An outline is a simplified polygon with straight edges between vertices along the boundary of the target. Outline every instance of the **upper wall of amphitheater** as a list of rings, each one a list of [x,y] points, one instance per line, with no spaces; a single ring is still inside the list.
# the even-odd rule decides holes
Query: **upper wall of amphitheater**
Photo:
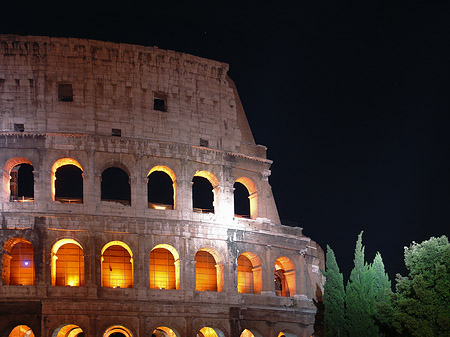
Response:
[[[120,132],[121,137],[165,141],[241,153],[256,157],[265,158],[265,146],[256,146],[234,83],[227,75],[228,64],[159,48],[72,38],[61,38],[30,36],[0,35],[0,131],[9,132],[22,125],[25,132],[40,133],[65,133],[107,136]]]

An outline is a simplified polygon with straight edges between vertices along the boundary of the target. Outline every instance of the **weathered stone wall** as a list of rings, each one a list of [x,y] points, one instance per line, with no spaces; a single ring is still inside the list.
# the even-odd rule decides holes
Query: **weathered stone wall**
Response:
[[[276,337],[281,332],[299,337],[311,335],[316,310],[312,300],[322,285],[323,252],[315,242],[302,234],[302,230],[281,225],[269,182],[271,161],[265,158],[265,148],[255,144],[234,84],[227,76],[228,65],[218,62],[156,48],[73,39],[0,35],[0,164],[3,169],[0,197],[2,261],[7,259],[13,240],[23,239],[34,248],[35,281],[33,285],[17,286],[7,285],[4,281],[8,276],[7,263],[3,261],[0,284],[0,334],[8,334],[14,325],[26,324],[39,336],[67,336],[59,330],[62,325],[73,324],[82,329],[85,336],[108,337],[115,325],[126,328],[132,336],[150,336],[154,328],[168,326],[179,336],[194,337],[202,327],[211,327],[222,337],[237,337],[247,328],[257,336]],[[72,239],[82,247],[84,259],[84,287],[52,286],[52,249],[61,239]],[[133,288],[102,288],[101,251],[110,242],[121,242],[131,250],[133,261]],[[150,289],[150,251],[159,244],[171,245],[179,256],[179,289]],[[83,203],[72,204],[55,201],[53,184],[55,163],[67,157],[82,169]],[[149,207],[147,200],[147,176],[156,165],[171,169],[176,188],[173,209],[160,210]],[[131,200],[129,205],[101,200],[101,178],[103,170],[113,166],[122,168],[130,178]],[[222,279],[219,291],[195,291],[195,254],[202,249],[214,251],[217,271]],[[34,199],[29,202],[10,201],[10,173],[12,168],[23,163],[32,164],[34,171]],[[237,293],[237,258],[244,253],[251,253],[260,264],[255,270],[261,278],[261,293]],[[214,183],[214,213],[193,212],[192,179],[199,172],[204,172]],[[239,178],[249,182],[254,211],[248,220],[234,215],[234,184]],[[277,296],[274,283],[275,263],[279,259],[288,261],[291,292],[289,297]],[[73,87],[73,102],[58,101],[58,83],[71,83]],[[153,97],[163,97],[167,103],[167,112],[153,109]],[[121,129],[121,137],[112,136],[112,129]],[[14,130],[15,124],[24,124],[24,131]]]

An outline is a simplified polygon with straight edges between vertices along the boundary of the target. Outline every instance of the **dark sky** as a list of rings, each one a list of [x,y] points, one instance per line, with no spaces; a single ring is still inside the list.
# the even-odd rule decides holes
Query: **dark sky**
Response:
[[[376,251],[380,251],[392,280],[397,272],[404,273],[403,248],[413,241],[420,242],[432,236],[450,235],[450,211],[449,60],[450,14],[448,1],[330,1],[272,2],[266,6],[259,1],[243,1],[239,4],[221,1],[146,2],[145,7],[136,2],[84,6],[78,2],[67,2],[58,8],[37,2],[31,7],[10,1],[2,5],[0,33],[78,37],[146,45],[188,53],[229,63],[231,76],[236,83],[257,143],[268,147],[268,157],[274,161],[270,180],[281,217],[285,223],[294,221],[304,228],[304,232],[324,248],[329,244],[335,251],[341,269],[347,278],[353,263],[354,244],[358,233],[363,229],[367,260],[372,261]]]

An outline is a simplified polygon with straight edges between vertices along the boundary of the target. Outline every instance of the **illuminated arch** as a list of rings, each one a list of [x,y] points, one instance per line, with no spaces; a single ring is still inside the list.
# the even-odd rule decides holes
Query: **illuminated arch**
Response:
[[[217,291],[219,292],[223,290],[223,265],[222,258],[218,251],[212,248],[202,248],[196,253],[195,258],[195,275],[196,285],[195,290],[200,291]]]
[[[25,325],[16,325],[7,336],[10,337],[35,337],[35,336],[32,330],[29,326]]]
[[[296,294],[296,273],[295,266],[291,260],[287,257],[281,257],[276,260],[274,267],[275,267],[274,277],[275,287],[275,291],[278,296],[286,297],[290,297]]]
[[[103,337],[108,337],[113,334],[116,333],[120,333],[124,335],[126,337],[133,337],[133,335],[131,331],[125,327],[120,325],[115,325],[108,328],[103,335]]]
[[[239,257],[237,261],[237,285],[239,293],[249,293],[260,294],[262,290],[262,265],[260,260],[256,254],[249,252],[243,252]]]
[[[193,211],[201,213],[214,213],[218,205],[217,205],[219,189],[219,182],[217,178],[213,173],[206,171],[196,171],[193,178],[192,193]],[[197,178],[204,178],[202,179],[195,179]],[[211,188],[210,192],[207,190]],[[210,188],[207,181],[211,186]]]
[[[72,239],[61,239],[54,244],[51,251],[51,281],[53,286],[84,286],[84,251],[82,246],[76,241]]]
[[[172,209],[176,209],[177,193],[177,185],[176,176],[174,172],[169,167],[161,165],[156,165],[151,169],[147,175],[147,180],[149,180],[150,175],[155,172],[162,172],[168,175],[172,181],[173,197],[173,202]],[[152,206],[152,208],[159,209],[167,209],[167,205],[157,205],[153,203],[152,204],[154,205],[150,205],[150,200],[149,203],[149,207]]]
[[[123,288],[132,288],[134,283],[133,279],[134,269],[134,264],[132,251],[126,244],[120,241],[110,241],[101,249],[101,281],[102,287]]]
[[[84,171],[82,167],[79,163],[79,162],[72,158],[62,158],[58,160],[52,165],[51,172],[51,186],[52,200],[55,201],[56,199],[56,171],[63,166],[70,165],[76,166],[79,170],[80,168],[82,175]]]
[[[175,248],[167,244],[159,244],[153,248],[150,254],[150,289],[179,289],[180,285],[180,264],[179,255]]]
[[[244,177],[239,177],[235,182],[235,183],[239,183],[243,185],[247,190],[249,195],[248,194],[250,213],[249,215],[251,219],[256,219],[258,215],[258,196],[257,189],[255,184],[250,178]]]
[[[16,238],[12,238],[7,241],[4,246],[4,250],[2,262],[2,269],[3,283],[6,285],[34,285],[35,278],[34,257],[34,250],[31,243],[23,238],[17,237]]]
[[[241,334],[240,337],[262,337],[261,334],[260,334],[256,331],[252,329],[253,330],[245,329],[244,329]]]
[[[280,332],[277,336],[278,337],[297,337],[297,335],[293,333],[292,333],[284,330]]]
[[[78,325],[72,324],[64,324],[59,327],[53,332],[52,337],[76,337],[83,333],[83,331]]]
[[[219,329],[210,327],[203,327],[203,328],[199,330],[198,335],[200,337],[225,337],[224,333]]]
[[[15,158],[11,158],[6,161],[3,167],[3,177],[2,181],[3,191],[3,200],[8,202],[11,198],[11,170],[15,167],[23,164],[27,164],[32,166],[33,167],[34,167],[30,160],[24,157],[13,157]],[[32,200],[28,200],[26,201],[30,201]]]
[[[158,327],[151,333],[153,334],[157,337],[180,337],[181,335],[175,330],[168,327],[162,326]]]

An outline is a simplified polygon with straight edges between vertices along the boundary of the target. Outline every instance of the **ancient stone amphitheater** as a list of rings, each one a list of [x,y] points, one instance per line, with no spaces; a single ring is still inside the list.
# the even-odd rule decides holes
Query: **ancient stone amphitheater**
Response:
[[[323,251],[315,242],[302,234],[302,229],[281,225],[269,182],[271,161],[266,158],[266,148],[255,143],[235,86],[227,74],[228,64],[190,55],[151,47],[66,38],[0,35],[0,163],[2,167],[0,237],[2,269],[0,288],[0,333],[2,337],[34,336],[59,337],[91,336],[162,337],[247,337],[308,336],[312,335],[316,309],[313,300],[322,286]]]

